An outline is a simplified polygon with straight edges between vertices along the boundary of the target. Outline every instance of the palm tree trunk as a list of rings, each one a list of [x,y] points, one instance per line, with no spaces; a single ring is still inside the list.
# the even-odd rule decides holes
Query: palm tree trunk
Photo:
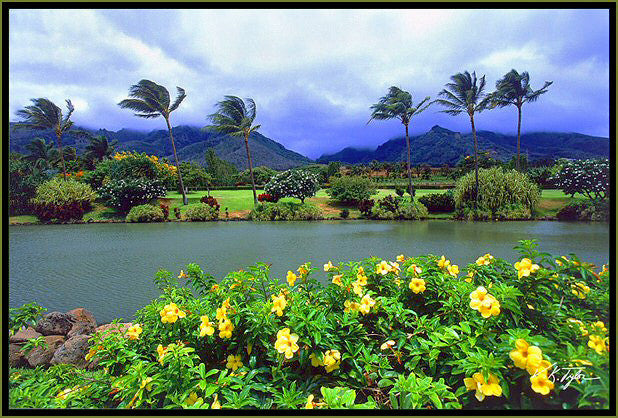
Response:
[[[179,186],[180,186],[183,198],[183,205],[188,205],[188,199],[186,195],[183,183],[180,166],[178,160],[176,151],[175,144],[172,132],[172,128],[169,121],[169,118],[165,117],[173,149],[173,152],[176,164],[179,181]]]
[[[412,184],[411,169],[411,154],[409,137],[408,128],[408,124],[405,124],[406,133],[407,155],[407,171],[409,183],[408,191],[410,195],[410,201],[413,202],[414,196],[413,198],[414,193]]]
[[[518,124],[517,145],[517,153],[516,170],[519,171],[520,169],[520,141],[521,121],[521,114],[522,116],[521,106],[518,106]]]
[[[478,204],[479,185],[478,176],[478,146],[476,133],[473,115],[470,115],[471,124],[473,135],[474,140],[475,162],[475,193],[474,208],[476,211]]]
[[[245,142],[246,150],[248,158],[250,173],[251,180],[252,182],[252,186],[254,201],[254,206],[256,206],[258,202],[257,197],[255,183],[254,179],[252,162],[249,145],[248,142],[249,133],[248,132],[245,136]]]
[[[63,173],[63,179],[66,180],[66,170],[63,152],[62,141],[62,133],[58,132],[56,132],[57,136],[59,152],[60,152],[61,161]]]

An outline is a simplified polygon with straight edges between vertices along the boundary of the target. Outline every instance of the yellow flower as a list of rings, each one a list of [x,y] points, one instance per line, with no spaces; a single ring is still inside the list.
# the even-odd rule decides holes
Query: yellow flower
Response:
[[[338,369],[341,361],[341,353],[337,350],[329,350],[324,353],[324,358],[323,360],[327,373],[333,372],[331,371]]]
[[[592,324],[595,327],[599,328],[602,332],[606,333],[608,331],[605,325],[602,321],[598,321]]]
[[[139,324],[135,324],[129,328],[128,329],[126,333],[130,340],[135,340],[139,339],[139,335],[142,333],[142,329],[140,325]]]
[[[396,274],[399,274],[400,272],[400,268],[398,263],[394,262],[390,262],[390,271]]]
[[[158,360],[160,364],[163,364],[164,357],[168,350],[168,347],[163,347],[160,343],[157,348],[157,352],[159,356]]]
[[[607,348],[604,340],[600,337],[596,335],[590,335],[588,345],[589,347],[594,349],[598,354],[602,354],[603,352],[607,350]]]
[[[409,284],[409,288],[416,294],[424,292],[426,289],[426,284],[424,279],[414,278],[413,277],[411,281]]]
[[[200,337],[204,337],[205,335],[209,335],[209,336],[213,335],[214,331],[214,329],[213,325],[209,320],[208,316],[206,315],[200,317],[201,321],[200,328]]]
[[[554,387],[554,383],[548,378],[547,373],[540,373],[530,377],[531,386],[533,390],[538,393],[543,395],[547,395]]]
[[[467,389],[476,391],[475,396],[479,401],[483,401],[486,396],[502,396],[502,389],[500,385],[497,377],[492,374],[489,374],[489,378],[487,382],[481,373],[477,372],[470,378],[464,378],[464,383]]]
[[[331,262],[330,259],[327,264],[324,264],[324,271],[327,272],[334,269],[335,268]]]
[[[483,265],[489,265],[494,259],[494,257],[490,254],[489,253],[476,259],[476,264],[480,266]]]
[[[549,361],[545,360],[543,360],[538,364],[534,364],[534,362],[528,360],[528,364],[526,369],[530,375],[534,375],[543,373],[547,373],[552,367],[552,365]]]
[[[215,291],[219,290],[219,285],[215,284],[211,287],[211,292],[217,292]]]
[[[526,277],[535,272],[540,268],[537,264],[533,264],[531,260],[527,258],[524,258],[520,261],[515,263],[514,266],[518,271],[518,278],[526,276]]]
[[[437,262],[439,268],[443,269],[448,267],[449,264],[450,266],[450,261],[445,259],[445,258],[444,254]]]
[[[395,341],[391,340],[389,340],[382,344],[380,348],[382,349],[380,350],[385,350],[389,348],[389,347],[393,347],[395,345]]]
[[[357,311],[360,310],[360,305],[359,303],[348,300],[347,299],[344,303],[345,308],[344,311],[346,313],[353,311]]]
[[[202,401],[204,400],[200,397],[198,398],[197,394],[194,392],[193,391],[185,401],[186,404],[190,406],[192,406],[198,401]]]
[[[305,404],[305,409],[314,409],[313,401],[314,397],[314,395],[312,394],[310,394],[307,399],[306,406]]]
[[[231,369],[235,371],[243,366],[243,364],[241,360],[241,355],[230,355],[232,354],[228,355],[227,360],[226,368]]]
[[[447,270],[450,275],[456,278],[459,273],[459,267],[456,265],[449,265],[448,267],[447,265]]]
[[[280,294],[279,296],[271,295],[271,297],[273,300],[273,307],[271,308],[271,312],[275,312],[277,316],[281,316],[283,315],[283,311],[287,305],[287,302],[284,295]]]
[[[542,360],[542,352],[540,348],[536,346],[530,346],[528,342],[523,339],[518,339],[515,341],[516,349],[510,352],[510,357],[513,361],[516,367],[523,369],[525,369],[530,366],[531,367],[538,367]]]
[[[563,264],[563,262],[561,260],[557,259],[556,258],[555,262],[558,266],[562,266]]]
[[[221,308],[217,308],[216,313],[216,319],[220,321],[228,319],[227,318],[227,310],[226,308],[222,306]]]
[[[473,280],[474,275],[474,271],[469,271],[466,278],[463,280],[469,283],[471,283]]]
[[[370,308],[374,306],[376,302],[368,295],[370,294],[366,294],[361,300],[360,307],[359,309],[361,313],[366,314],[370,313]]]
[[[417,276],[418,276],[422,273],[422,269],[414,264],[412,264],[408,267],[407,271],[409,275],[410,274],[416,277]]]
[[[140,389],[152,390],[152,385],[151,383],[153,379],[150,377],[145,378],[147,379],[143,379],[140,385]]]
[[[360,281],[356,281],[352,283],[354,293],[359,296],[362,296],[363,292],[363,286],[358,282]]]
[[[314,352],[309,357],[310,360],[313,367],[317,367],[324,366],[324,364],[323,360],[318,359]]]
[[[68,388],[64,390],[60,392],[59,392],[56,398],[63,400],[65,400],[69,394],[73,392],[73,389],[69,388]]]
[[[582,336],[587,336],[589,333],[584,324],[582,321],[572,318],[568,318],[567,321],[578,325],[581,333],[582,333]]]
[[[364,275],[358,275],[357,277],[357,281],[360,286],[366,286],[367,284],[367,277]]]
[[[302,264],[297,270],[298,271],[300,275],[304,275],[308,274],[309,270],[308,272],[307,266],[306,264]]]
[[[500,305],[498,301],[492,295],[488,294],[486,289],[480,285],[475,291],[471,292],[470,297],[471,301],[470,303],[470,307],[480,312],[485,319],[493,315],[498,315],[500,312]]]
[[[175,303],[170,303],[163,308],[160,312],[161,319],[162,323],[172,323],[176,322],[178,318],[185,318],[186,316],[185,312],[181,310],[177,307]]]
[[[581,299],[585,299],[586,295],[590,292],[590,288],[583,283],[582,282],[578,282],[573,285],[571,285],[572,290],[572,294],[576,296]]]
[[[220,322],[218,327],[220,332],[219,333],[219,337],[222,338],[231,338],[232,332],[234,330],[234,326],[230,320],[226,318],[226,319]]]
[[[376,266],[376,273],[378,274],[385,275],[389,273],[391,271],[391,267],[388,262],[384,261],[381,262],[381,263]]]
[[[396,260],[399,262],[403,263],[405,260],[405,256],[402,254],[398,256],[397,255]]]
[[[593,363],[587,360],[575,359],[574,358],[573,362],[584,365],[591,366],[593,365]]]
[[[292,271],[288,271],[287,274],[287,281],[290,287],[293,287],[297,278],[297,277]]]
[[[365,275],[364,267],[360,266],[357,271],[357,277]]]
[[[214,400],[211,406],[211,409],[221,409],[221,405],[218,400],[218,394],[215,394]]]
[[[188,275],[184,273],[184,272],[182,269],[178,277],[180,279],[184,278],[188,278]]]
[[[281,329],[277,334],[277,339],[275,343],[275,347],[279,353],[284,354],[286,359],[292,358],[295,352],[298,351],[299,347],[297,343],[299,336],[295,334],[291,334],[289,328]]]
[[[343,287],[342,281],[341,280],[342,276],[341,274],[339,275],[335,275],[332,280],[332,283],[341,287]]]

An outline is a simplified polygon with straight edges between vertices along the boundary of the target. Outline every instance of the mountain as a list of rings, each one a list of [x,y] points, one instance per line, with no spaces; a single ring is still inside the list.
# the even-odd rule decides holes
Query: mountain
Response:
[[[248,169],[248,164],[244,140],[240,138],[221,134],[212,130],[205,131],[198,127],[186,126],[177,126],[172,129],[176,146],[178,158],[182,161],[192,161],[204,164],[206,150],[212,146],[219,157],[233,164],[240,170]],[[109,139],[118,141],[117,151],[132,150],[173,159],[173,153],[167,130],[155,130],[146,132],[124,129],[115,132],[103,129],[96,130],[81,128],[75,128],[96,136],[103,135]],[[282,170],[311,163],[310,159],[298,153],[287,149],[282,145],[254,131],[250,136],[250,149],[254,167],[267,166],[275,169]],[[10,151],[27,154],[26,145],[36,138],[42,138],[55,143],[55,134],[51,131],[37,131],[24,128],[15,130],[11,125],[9,145]],[[75,147],[79,154],[83,153],[87,144],[88,140],[70,132],[63,136],[63,145]]]
[[[531,161],[549,158],[572,158],[576,159],[597,158],[609,158],[609,139],[574,133],[528,133],[521,135],[521,153],[528,156]],[[435,166],[444,164],[455,165],[463,155],[474,155],[472,132],[464,135],[436,125],[427,133],[410,138],[411,148],[411,163],[415,165],[426,163]],[[367,163],[373,160],[394,162],[407,160],[406,151],[405,137],[399,137],[388,141],[379,146],[374,150],[362,150],[349,147],[330,155],[325,154],[318,158],[317,163],[327,163],[331,161],[340,161],[346,163]],[[492,157],[504,161],[509,160],[516,152],[516,136],[501,134],[489,131],[477,131],[477,138],[479,145],[479,151],[491,151]]]

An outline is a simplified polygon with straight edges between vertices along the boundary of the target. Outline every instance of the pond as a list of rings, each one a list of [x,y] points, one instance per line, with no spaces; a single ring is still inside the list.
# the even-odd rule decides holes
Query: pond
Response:
[[[609,261],[609,225],[600,223],[570,223],[545,221],[488,223],[430,220],[400,222],[348,221],[252,223],[247,222],[129,224],[51,225],[9,226],[9,306],[14,307],[34,301],[53,311],[64,311],[82,306],[93,312],[99,323],[108,322],[117,317],[130,320],[136,310],[148,303],[159,294],[152,280],[157,270],[163,268],[178,273],[187,263],[198,263],[203,270],[220,278],[231,271],[241,269],[260,261],[272,263],[271,273],[283,278],[288,270],[296,270],[299,265],[309,261],[320,269],[316,277],[326,278],[321,266],[329,260],[335,263],[376,256],[394,260],[397,255],[413,256],[427,254],[444,255],[461,268],[487,252],[514,262],[518,254],[512,249],[520,239],[536,239],[542,250],[557,256],[575,253],[584,261],[593,262],[599,266]]]

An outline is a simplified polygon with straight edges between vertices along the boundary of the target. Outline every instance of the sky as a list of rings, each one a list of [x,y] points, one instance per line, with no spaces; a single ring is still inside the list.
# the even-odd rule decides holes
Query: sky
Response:
[[[374,148],[387,140],[404,135],[404,126],[397,120],[368,122],[372,106],[394,85],[411,92],[415,103],[429,95],[433,101],[453,74],[466,71],[486,76],[487,92],[493,91],[496,81],[512,69],[529,72],[533,89],[541,88],[546,80],[554,83],[538,101],[523,107],[522,132],[554,131],[573,132],[609,137],[609,109],[609,10],[448,10],[385,10],[104,10],[32,10],[9,10],[9,119],[16,122],[15,112],[29,104],[30,98],[47,97],[63,108],[65,99],[71,99],[75,107],[73,119],[78,126],[116,130],[124,128],[140,130],[165,129],[164,119],[141,119],[116,104],[128,96],[129,87],[145,78],[167,87],[173,97],[178,85],[186,90],[187,97],[171,117],[172,125],[206,126],[216,103],[226,95],[255,99],[260,133],[311,159],[349,147]],[[443,108],[436,104],[412,119],[410,131],[413,136],[424,133],[436,125],[464,133],[471,131],[467,115],[451,116],[440,112]],[[477,129],[511,134],[517,131],[517,110],[514,106],[479,113],[475,119]]]

